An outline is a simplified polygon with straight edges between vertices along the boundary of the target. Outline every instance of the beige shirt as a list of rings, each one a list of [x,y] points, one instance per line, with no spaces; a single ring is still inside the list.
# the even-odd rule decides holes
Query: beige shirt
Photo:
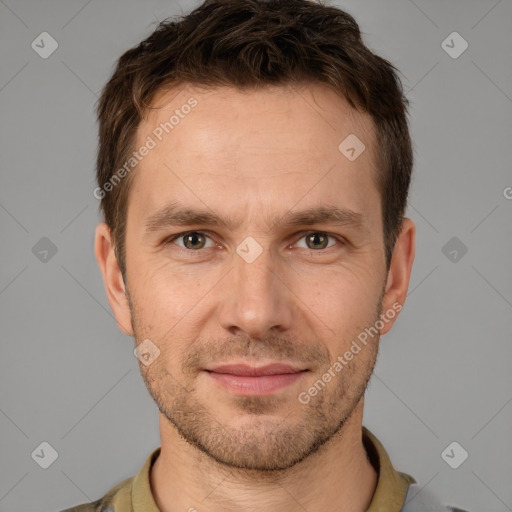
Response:
[[[115,486],[102,498],[93,503],[80,505],[61,512],[160,512],[153,498],[150,485],[150,473],[151,467],[159,455],[160,451],[160,446],[150,454],[139,472],[135,477],[127,479]],[[378,475],[377,487],[367,512],[400,512],[403,508],[409,484],[416,482],[410,475],[396,471],[393,467],[389,457],[383,446],[373,434],[363,426],[363,442],[370,460]]]

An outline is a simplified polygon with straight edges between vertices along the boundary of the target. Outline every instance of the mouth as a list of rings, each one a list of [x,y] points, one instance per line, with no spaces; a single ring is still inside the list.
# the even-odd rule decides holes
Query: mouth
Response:
[[[278,363],[274,363],[259,367],[252,366],[245,364],[230,364],[217,366],[209,369],[205,369],[206,374],[225,390],[233,394],[240,396],[266,396],[271,395],[276,392],[290,386],[304,376],[309,370],[296,367],[288,364]]]

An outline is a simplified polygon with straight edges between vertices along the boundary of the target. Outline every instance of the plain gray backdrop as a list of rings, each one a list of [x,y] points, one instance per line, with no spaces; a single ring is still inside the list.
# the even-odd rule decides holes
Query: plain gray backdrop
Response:
[[[114,0],[32,1],[2,0],[0,6],[1,187],[0,192],[1,253],[0,296],[1,315],[0,404],[0,512],[50,512],[98,498],[118,482],[137,473],[150,451],[160,445],[156,408],[143,383],[133,351],[134,341],[119,331],[109,307],[93,251],[94,229],[99,220],[98,201],[93,197],[97,131],[94,108],[97,97],[121,54],[147,36],[164,17],[188,12],[200,2]],[[512,1],[495,1],[349,0],[335,3],[356,17],[369,47],[399,67],[411,106],[411,127],[416,160],[408,214],[417,224],[417,253],[407,302],[392,332],[382,338],[378,362],[367,393],[364,424],[383,442],[396,468],[413,475],[418,482],[448,502],[473,511],[502,512],[512,510],[512,258],[512,66]],[[448,448],[453,463],[469,457],[455,470],[440,455]],[[53,457],[58,456],[46,470],[39,466]]]

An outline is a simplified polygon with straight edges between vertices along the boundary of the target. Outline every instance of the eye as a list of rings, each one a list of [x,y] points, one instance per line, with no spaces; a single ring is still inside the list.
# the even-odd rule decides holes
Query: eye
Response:
[[[210,237],[204,233],[199,231],[191,231],[189,232],[181,233],[169,239],[168,239],[166,243],[174,243],[180,247],[184,249],[192,250],[208,248],[215,246]],[[211,245],[209,246],[206,245],[208,240],[210,241]],[[178,241],[182,241],[182,244],[176,242]]]
[[[309,232],[299,240],[305,240],[305,248],[303,245],[303,248],[315,250],[320,249],[325,249],[330,247],[335,244],[328,245],[329,238],[335,240],[333,236],[328,234],[324,232]]]
[[[174,235],[163,243],[166,245],[172,243],[185,250],[193,251],[210,248],[215,246],[215,242],[204,232],[200,231],[190,231]],[[295,245],[301,248],[313,250],[323,250],[332,247],[336,242],[336,237],[324,232],[307,232]],[[304,240],[302,247],[299,243]],[[328,242],[331,238],[331,243]],[[341,243],[343,241],[337,240]]]

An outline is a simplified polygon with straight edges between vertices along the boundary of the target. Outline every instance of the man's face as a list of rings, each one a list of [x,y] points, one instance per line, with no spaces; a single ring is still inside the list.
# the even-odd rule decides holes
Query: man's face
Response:
[[[138,345],[148,338],[161,352],[150,365],[139,364],[145,381],[161,412],[187,440],[221,463],[248,469],[282,469],[295,465],[336,434],[361,400],[376,359],[378,336],[369,339],[360,352],[307,400],[299,400],[348,349],[360,333],[378,321],[386,278],[380,196],[375,184],[375,138],[370,118],[353,110],[343,99],[319,85],[301,89],[273,88],[247,93],[225,88],[205,92],[191,87],[158,95],[156,106],[138,128],[136,149],[147,143],[149,136],[156,144],[136,167],[129,197],[126,238],[127,287],[134,336]],[[318,209],[343,211],[337,222],[321,215],[311,224],[306,217],[296,220],[301,212],[313,213]],[[360,147],[337,149],[341,142],[353,133],[367,148],[354,160]],[[226,222],[209,222],[207,217],[186,221],[186,214],[194,211],[216,216]],[[247,367],[260,369],[260,376],[241,375]],[[172,205],[174,217],[157,215]],[[178,108],[171,128],[161,129]],[[192,96],[198,102],[191,108],[182,108]]]

